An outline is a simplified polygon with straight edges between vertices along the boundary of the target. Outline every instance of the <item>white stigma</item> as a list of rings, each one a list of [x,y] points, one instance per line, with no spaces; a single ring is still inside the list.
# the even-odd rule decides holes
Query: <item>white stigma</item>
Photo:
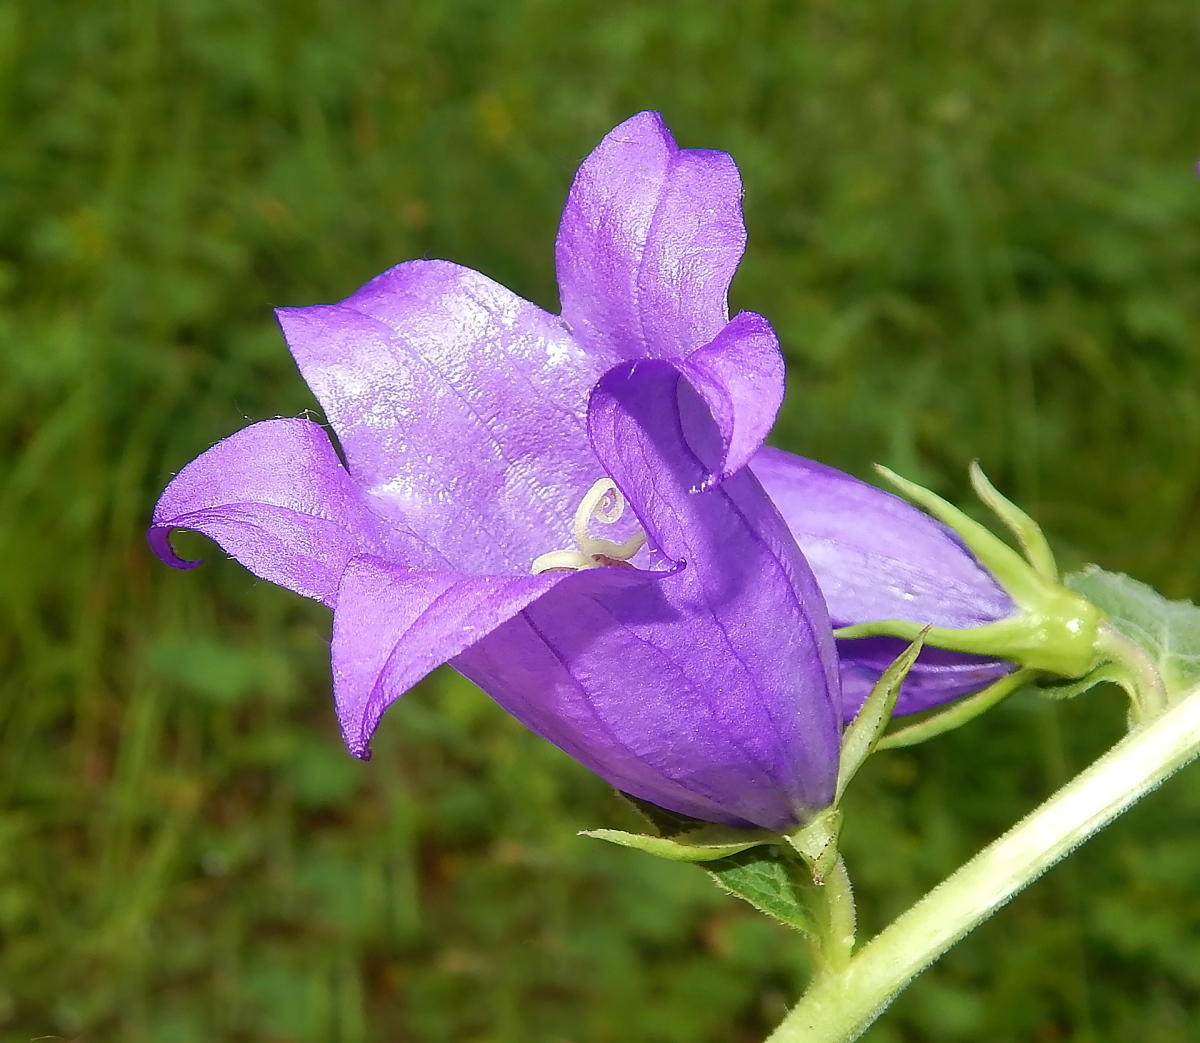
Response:
[[[577,571],[612,565],[627,565],[628,560],[646,543],[646,534],[640,530],[621,544],[590,535],[590,525],[594,521],[609,525],[618,522],[625,512],[626,499],[611,479],[605,478],[596,482],[583,497],[574,517],[573,533],[578,549],[552,551],[541,555],[532,562],[531,571],[534,575],[550,571]]]

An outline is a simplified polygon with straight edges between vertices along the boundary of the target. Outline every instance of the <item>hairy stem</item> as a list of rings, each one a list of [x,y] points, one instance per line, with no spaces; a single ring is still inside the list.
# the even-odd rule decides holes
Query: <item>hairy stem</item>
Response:
[[[1200,688],[1194,688],[1153,722],[1133,732],[1091,766],[913,906],[855,955],[841,974],[818,975],[810,989],[772,1035],[767,1043],[847,1043],[858,1038],[913,978],[1022,889],[1200,753]]]
[[[856,914],[851,884],[843,860],[839,857],[820,888],[824,906],[821,915],[821,938],[815,954],[818,975],[836,978],[845,973],[850,962],[855,940]]]

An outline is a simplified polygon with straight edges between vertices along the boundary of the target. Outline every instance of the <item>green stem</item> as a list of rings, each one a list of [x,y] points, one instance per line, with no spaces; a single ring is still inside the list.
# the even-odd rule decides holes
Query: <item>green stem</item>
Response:
[[[1023,888],[1200,753],[1200,690],[1197,686],[1153,722],[1131,733],[1100,759],[908,910],[852,958],[843,973],[818,976],[810,989],[772,1035],[767,1043],[847,1043],[858,1038],[913,978]]]
[[[851,883],[843,861],[840,856],[820,886],[823,901],[821,935],[815,954],[817,961],[816,976],[837,977],[845,973],[850,962],[855,940],[856,924],[856,913]]]

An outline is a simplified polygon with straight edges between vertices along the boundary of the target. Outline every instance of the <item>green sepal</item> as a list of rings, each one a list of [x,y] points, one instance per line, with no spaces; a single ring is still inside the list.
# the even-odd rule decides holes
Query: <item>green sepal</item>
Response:
[[[745,830],[712,824],[707,824],[698,829],[669,837],[638,834],[611,829],[582,830],[579,835],[605,840],[618,845],[636,849],[667,860],[682,862],[705,862],[729,857],[760,845],[779,843],[779,834],[766,831]]]
[[[994,490],[976,467],[973,479],[984,498],[1014,532],[1031,557],[1029,562],[985,527],[936,494],[902,478],[882,466],[878,471],[913,501],[956,532],[986,570],[990,572],[1016,604],[1018,611],[1006,618],[978,627],[957,629],[930,627],[925,644],[949,650],[1006,659],[1026,668],[1070,678],[1084,677],[1106,657],[1099,641],[1106,614],[1086,598],[1049,577],[1057,573],[1048,546],[1031,519]],[[900,620],[886,620],[841,628],[834,632],[839,639],[889,635],[912,641],[922,629],[921,624]]]
[[[973,488],[980,500],[996,514],[1017,539],[1030,565],[1042,577],[1052,583],[1059,582],[1058,568],[1051,549],[1041,528],[1032,518],[998,491],[986,476],[976,460],[969,465],[969,477]]]
[[[1043,591],[1045,581],[1020,554],[1001,540],[984,525],[976,521],[939,495],[898,475],[882,465],[876,465],[876,469],[884,478],[907,496],[912,501],[956,532],[982,565],[991,573],[1019,605],[1028,600],[1036,600]]]
[[[1105,662],[1081,679],[1060,682],[1040,681],[1034,688],[1040,697],[1054,701],[1065,701],[1076,697],[1105,682],[1111,682],[1122,686],[1127,675],[1115,664]]]
[[[878,751],[912,746],[960,727],[994,706],[1023,686],[1030,683],[1039,676],[1037,671],[1022,669],[1006,675],[979,692],[951,703],[948,707],[924,719],[884,735],[875,746]]]
[[[839,853],[838,844],[842,823],[842,813],[834,806],[821,811],[801,827],[785,835],[783,839],[795,851],[810,870],[813,882],[819,885],[836,865]]]
[[[875,750],[892,716],[901,687],[923,646],[926,633],[929,628],[925,627],[909,645],[884,672],[854,719],[846,729],[842,739],[834,803],[838,804],[848,784],[869,755]]]
[[[617,789],[617,795],[632,807],[637,814],[656,830],[660,836],[673,837],[700,829],[711,823],[669,810]]]
[[[814,887],[805,869],[774,846],[754,848],[725,859],[704,863],[702,867],[723,890],[744,900],[760,911],[812,938],[819,935],[818,921],[805,900]]]

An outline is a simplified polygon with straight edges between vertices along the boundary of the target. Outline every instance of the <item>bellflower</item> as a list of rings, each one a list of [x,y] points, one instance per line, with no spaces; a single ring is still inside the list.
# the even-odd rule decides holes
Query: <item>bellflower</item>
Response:
[[[476,272],[440,260],[401,263],[337,305],[279,309],[278,317],[289,348],[339,440],[344,464],[321,425],[292,418],[255,423],[209,449],[176,475],[156,507],[149,539],[164,561],[185,568],[167,539],[173,527],[204,532],[257,575],[332,607],[334,696],[345,741],[362,758],[385,708],[441,662],[449,662],[521,721],[621,789],[666,808],[718,823],[780,829],[802,822],[833,799],[842,715],[837,658],[824,600],[797,542],[747,463],[758,450],[783,398],[783,365],[775,335],[761,315],[728,316],[726,294],[745,243],[737,168],[725,153],[678,148],[657,114],[643,112],[614,129],[582,165],[570,190],[555,250],[562,316],[548,314]]]
[[[615,128],[582,165],[570,190],[555,249],[562,315],[550,315],[478,273],[443,261],[411,261],[392,268],[337,305],[278,309],[287,344],[339,440],[344,462],[321,425],[295,418],[259,422],[222,441],[179,472],[156,506],[149,540],[164,561],[185,569],[168,542],[174,527],[205,532],[255,574],[332,607],[334,697],[345,742],[361,758],[385,709],[433,668],[448,661],[518,719],[619,788],[665,808],[717,823],[782,829],[802,822],[833,799],[841,728],[902,645],[888,637],[833,643],[832,626],[889,617],[965,627],[1011,610],[1006,597],[949,530],[893,496],[848,476],[762,445],[783,398],[783,364],[775,334],[757,313],[727,314],[727,291],[746,244],[737,168],[724,152],[678,148],[657,113],[641,113]],[[925,708],[982,687],[1009,668],[1003,663],[926,649],[902,689],[898,712]]]

